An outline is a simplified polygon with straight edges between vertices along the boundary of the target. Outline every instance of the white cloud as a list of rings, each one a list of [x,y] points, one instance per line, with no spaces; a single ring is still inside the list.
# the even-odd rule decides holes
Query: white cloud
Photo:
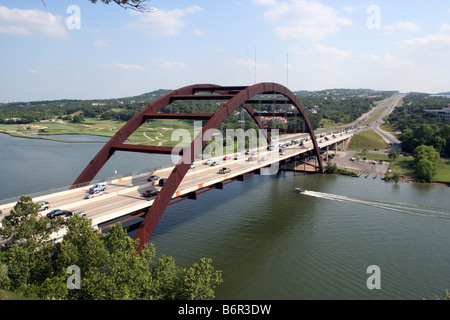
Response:
[[[134,71],[139,71],[143,70],[143,67],[139,65],[133,64],[127,64],[117,63],[112,65],[108,64],[105,64],[101,65],[102,68],[108,70],[115,70]]]
[[[386,31],[386,32],[391,33],[395,31],[400,30],[405,31],[412,32],[420,30],[420,27],[415,24],[414,23],[409,21],[404,21],[406,22],[401,21],[384,27]]]
[[[311,48],[305,49],[298,47],[293,48],[293,53],[300,56],[305,57],[313,57],[316,59],[323,59],[323,61],[333,61],[340,60],[348,58],[352,56],[352,52],[336,48],[337,47],[329,47],[322,45],[316,45]]]
[[[10,9],[4,6],[0,6],[0,33],[4,33],[21,36],[27,36],[40,35],[61,37],[66,35],[67,31],[64,25],[64,19],[60,16],[56,16],[50,13],[37,10]]]
[[[439,30],[442,32],[450,32],[450,24],[444,24],[440,26]]]
[[[101,47],[109,47],[110,45],[111,44],[107,41],[103,40],[97,40],[93,42],[94,46]]]
[[[263,5],[261,6],[268,5],[275,5],[277,3],[276,0],[252,0],[252,2],[256,5]]]
[[[256,67],[258,69],[269,69],[270,67],[267,63],[261,62],[257,62],[251,59],[237,59],[236,62],[237,65],[241,67],[248,68],[254,68]]]
[[[36,69],[30,68],[31,69],[26,69],[25,72],[31,74],[36,74],[38,71]]]
[[[181,62],[172,62],[167,59],[160,59],[153,61],[154,65],[155,65],[162,68],[169,69],[183,69],[186,67],[185,63]]]
[[[196,5],[183,9],[175,9],[171,10],[165,9],[158,9],[157,11],[144,13],[136,13],[134,12],[131,14],[139,16],[138,21],[126,25],[130,28],[146,29],[151,31],[153,35],[174,35],[179,33],[186,25],[186,15],[195,13],[203,10],[202,8]]]
[[[210,34],[206,31],[204,31],[202,30],[196,29],[193,34],[196,36],[204,36]]]
[[[264,18],[267,23],[274,25],[278,36],[282,38],[321,39],[329,34],[336,32],[342,27],[353,25],[352,21],[346,18],[340,17],[334,8],[322,4],[315,1],[297,0],[292,0],[289,2],[279,2],[272,6],[272,9],[264,14]]]
[[[355,11],[356,7],[354,6],[345,6],[344,5],[343,10],[347,12],[351,12]]]
[[[431,49],[432,48],[436,49],[437,48],[450,48],[450,35],[446,34],[430,34],[423,37],[400,41],[398,44],[402,46],[412,46],[416,47],[420,46],[423,47],[425,46]]]

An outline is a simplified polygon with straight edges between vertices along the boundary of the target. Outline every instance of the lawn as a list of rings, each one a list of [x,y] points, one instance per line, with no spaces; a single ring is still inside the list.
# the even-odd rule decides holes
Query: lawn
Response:
[[[396,161],[392,162],[389,158],[387,154],[371,153],[356,153],[355,157],[359,156],[361,159],[366,158],[367,160],[380,159],[384,161],[389,162],[389,170],[392,170],[392,172],[386,174],[386,178],[389,178],[393,172],[398,172],[402,177],[414,179],[415,173],[413,166],[413,157],[403,156],[400,155]],[[450,183],[450,161],[446,160],[442,160],[438,168],[436,175],[433,180],[433,182],[439,182]]]
[[[450,161],[448,160],[444,160],[446,161],[441,161],[441,163],[439,167],[438,168],[437,173],[433,181],[436,182],[441,182],[450,183]]]
[[[380,150],[388,148],[388,144],[373,130],[366,130],[353,135],[349,148],[349,150],[365,150],[363,149],[369,150],[380,149]]]
[[[8,125],[4,124],[0,125],[0,131],[18,137],[35,138],[39,138],[55,140],[61,139],[47,137],[45,136],[52,135],[79,134],[97,135],[102,136],[111,137],[126,123],[112,120],[101,120],[88,117],[84,123],[75,123],[59,121],[47,121],[29,124],[14,124]],[[193,129],[193,123],[189,121],[179,120],[156,119],[149,123],[144,124],[129,137],[128,141],[138,144],[157,145],[169,146],[172,145],[178,145],[179,141],[171,141],[172,134],[175,129],[186,129],[192,137]]]

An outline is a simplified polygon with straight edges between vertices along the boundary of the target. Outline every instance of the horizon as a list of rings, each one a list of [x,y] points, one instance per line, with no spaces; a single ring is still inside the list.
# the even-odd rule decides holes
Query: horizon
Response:
[[[164,91],[171,92],[180,88],[173,89],[161,88],[147,92],[146,92],[132,96],[117,97],[105,98],[79,99],[65,98],[49,100],[50,99],[40,100],[18,101],[6,101],[4,102],[0,101],[0,106],[1,104],[26,103],[49,102],[69,100],[67,101],[104,101],[108,100],[129,99],[136,98],[140,96],[148,94],[152,94],[158,91]],[[325,88],[327,89],[311,90],[297,90],[292,92],[296,94],[299,92],[305,92],[312,93],[324,91],[342,90],[346,90],[350,91],[355,90],[369,90],[375,93],[380,92],[397,92],[403,94],[409,94],[407,93],[401,92],[397,90],[378,90],[367,88]],[[450,93],[450,92],[435,93],[417,92],[408,92],[411,93],[416,93],[433,95],[437,95],[441,94]]]
[[[282,84],[294,92],[369,88],[376,91],[418,92],[432,94],[449,92],[450,65],[447,61],[450,53],[450,5],[443,0],[437,0],[432,4],[381,0],[374,4],[353,0],[346,0],[335,3],[330,0],[243,0],[220,2],[198,0],[148,1],[155,11],[142,13],[124,9],[114,4],[92,4],[87,0],[46,0],[45,4],[37,0],[0,0],[0,41],[2,48],[0,55],[0,101],[23,102],[65,100],[101,100],[131,97],[165,88],[178,88],[197,83],[212,83],[220,85],[250,85],[262,82],[274,82]],[[228,23],[229,17],[233,17],[233,23]]]

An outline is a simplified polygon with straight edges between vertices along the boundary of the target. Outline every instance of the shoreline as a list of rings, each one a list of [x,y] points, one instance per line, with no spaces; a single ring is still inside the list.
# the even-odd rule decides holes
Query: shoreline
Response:
[[[36,139],[47,140],[56,142],[69,143],[103,143],[107,142],[107,140],[103,141],[95,140],[97,141],[91,140],[93,141],[85,140],[87,141],[77,140],[68,140],[56,139],[48,136],[53,135],[51,136],[66,135],[74,135],[72,136],[80,135],[98,137],[103,137],[111,139],[110,138],[112,137],[101,135],[96,134],[78,133],[60,133],[38,134],[40,133],[26,135],[18,134],[14,134],[12,133],[17,133],[17,131],[13,132],[9,132],[1,130],[0,129],[0,134],[5,134],[11,137],[15,138]]]
[[[74,135],[72,136],[80,135],[96,137],[112,138],[111,137],[103,135],[92,133],[55,133],[41,134],[37,133],[32,135],[11,134],[14,132],[8,132],[0,129],[0,134],[5,134],[10,136],[14,138],[37,139],[45,140],[64,143],[106,143],[108,140],[102,141],[94,141],[67,140],[57,139],[50,137],[45,137],[52,135],[56,136],[61,135]],[[333,172],[323,173],[330,174],[335,174],[343,176],[355,177],[359,177],[364,174],[360,168],[347,167],[349,166],[344,167],[340,167],[338,164],[338,172]],[[425,182],[420,182],[415,179],[411,177],[408,177],[400,179],[396,182],[410,182],[421,184],[430,184],[439,185],[447,187],[450,187],[450,182],[441,181]],[[395,182],[394,180],[390,179],[385,179],[386,170],[382,175],[381,179],[387,182]],[[344,157],[345,159],[349,151],[339,151],[339,153],[344,153]],[[332,163],[336,163],[334,160]],[[349,170],[355,170],[356,172]],[[13,131],[16,133],[18,131]]]

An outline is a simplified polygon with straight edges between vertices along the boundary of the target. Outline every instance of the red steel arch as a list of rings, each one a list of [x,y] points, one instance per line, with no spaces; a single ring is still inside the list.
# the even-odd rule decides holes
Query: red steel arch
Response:
[[[283,114],[271,113],[265,113],[265,115],[296,116],[302,117],[306,125],[304,131],[297,130],[294,132],[304,132],[309,133],[313,143],[315,154],[318,160],[320,171],[323,171],[320,153],[310,121],[304,108],[294,93],[282,85],[275,83],[261,83],[250,86],[229,86],[225,87],[211,84],[204,85],[200,84],[188,86],[170,92],[146,107],[125,124],[105,145],[83,171],[73,184],[72,188],[90,183],[95,176],[112,155],[117,151],[149,152],[171,154],[175,149],[171,147],[141,146],[124,144],[125,140],[148,119],[162,118],[195,119],[209,120],[185,151],[180,150],[181,158],[172,171],[157,197],[146,213],[140,225],[134,238],[139,240],[138,252],[148,242],[152,233],[184,177],[197,156],[203,149],[211,137],[206,135],[218,128],[238,107],[243,106],[256,122],[260,129],[264,128],[259,116],[250,104],[262,103],[262,100],[250,100],[255,96],[267,94],[283,95],[286,99],[282,101],[266,100],[266,103],[288,103],[293,105],[298,113]],[[227,101],[215,114],[166,114],[158,112],[176,100],[218,100]],[[270,135],[266,136],[269,145],[271,142]]]

